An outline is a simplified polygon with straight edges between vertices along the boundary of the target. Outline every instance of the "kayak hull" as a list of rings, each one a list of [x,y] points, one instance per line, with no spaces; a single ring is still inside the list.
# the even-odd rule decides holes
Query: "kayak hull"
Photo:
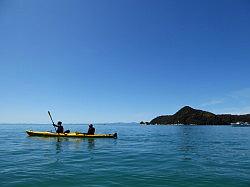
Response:
[[[43,131],[45,132],[40,131],[36,131],[28,130],[26,132],[29,136],[33,136],[50,137],[62,137],[79,138],[117,138],[117,133],[111,134],[99,134],[89,135],[85,133],[76,132],[66,133],[61,133],[49,132]]]

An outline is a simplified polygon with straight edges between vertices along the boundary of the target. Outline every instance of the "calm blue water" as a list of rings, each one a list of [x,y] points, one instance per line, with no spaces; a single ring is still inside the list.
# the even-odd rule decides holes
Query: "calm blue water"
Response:
[[[45,186],[57,187],[72,186],[78,187],[81,186],[95,187],[104,186],[110,187],[115,186],[139,186],[143,187],[162,186],[167,186],[174,187],[181,186],[185,187],[190,186],[216,186],[221,187],[250,186],[250,128],[246,127],[214,126],[141,126],[137,124],[112,124],[108,125],[95,125],[97,133],[105,133],[118,132],[118,139],[72,139],[60,138],[59,142],[54,138],[42,138],[28,137],[25,133],[25,129],[42,130],[52,130],[53,128],[49,125],[0,125],[0,186],[3,187],[7,186],[24,187],[34,186],[38,187]],[[65,125],[65,129],[71,129],[71,131],[83,131],[87,129],[87,126],[73,125]]]

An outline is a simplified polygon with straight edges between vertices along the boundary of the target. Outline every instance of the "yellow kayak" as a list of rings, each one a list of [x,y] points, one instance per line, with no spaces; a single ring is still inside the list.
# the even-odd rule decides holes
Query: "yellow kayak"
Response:
[[[85,133],[76,132],[64,133],[60,133],[41,131],[37,131],[27,130],[26,133],[30,136],[34,136],[51,137],[64,137],[81,138],[117,138],[117,133],[111,134],[99,134],[89,135]]]

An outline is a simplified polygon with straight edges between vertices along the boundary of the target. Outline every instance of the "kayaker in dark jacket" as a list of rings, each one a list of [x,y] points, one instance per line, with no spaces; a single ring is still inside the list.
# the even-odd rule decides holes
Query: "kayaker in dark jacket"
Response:
[[[95,131],[95,129],[91,123],[89,126],[89,128],[87,134],[90,135],[94,135]]]
[[[54,124],[55,127],[57,127],[56,133],[57,132],[58,133],[64,133],[64,129],[62,125],[62,122],[60,121],[58,121],[57,125]]]

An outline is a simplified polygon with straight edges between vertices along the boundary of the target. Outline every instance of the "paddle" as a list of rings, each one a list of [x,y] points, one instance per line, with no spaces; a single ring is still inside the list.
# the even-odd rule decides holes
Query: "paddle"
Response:
[[[52,122],[53,125],[55,129],[55,133],[56,131],[55,124],[49,111],[48,112],[48,113]],[[58,134],[57,141],[60,142],[59,137],[59,132]]]
[[[48,112],[49,116],[55,129],[56,132],[55,124],[49,111]]]

